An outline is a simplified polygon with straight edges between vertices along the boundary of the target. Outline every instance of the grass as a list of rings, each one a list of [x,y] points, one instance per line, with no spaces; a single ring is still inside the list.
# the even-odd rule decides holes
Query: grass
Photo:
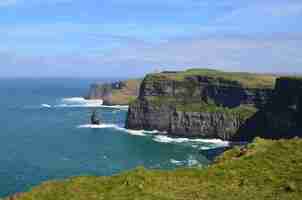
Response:
[[[271,89],[274,87],[275,81],[277,77],[273,75],[260,74],[240,72],[225,72],[216,70],[206,69],[190,69],[185,71],[177,73],[160,73],[152,74],[148,75],[146,80],[155,81],[172,80],[179,81],[183,81],[186,77],[193,76],[202,76],[209,77],[214,84],[218,84],[224,81],[226,81],[228,84],[239,85],[246,88],[266,88]]]
[[[125,87],[124,87],[121,89],[114,89],[112,92],[112,94],[111,103],[115,105],[128,105],[132,102],[137,98],[139,89],[141,82],[141,80],[132,79],[134,80],[130,80],[122,81],[125,83]]]
[[[297,81],[302,82],[302,77],[300,76],[285,76],[278,78],[281,80],[285,80],[292,81],[290,80],[294,81]]]
[[[204,168],[191,168],[179,169],[172,171],[148,170],[141,168],[110,177],[77,177],[68,179],[61,181],[51,181],[34,188],[30,191],[13,198],[15,200],[108,200],[243,200],[241,199],[256,200],[262,199],[269,200],[283,199],[290,200],[296,200],[301,199],[302,193],[302,140],[298,139],[274,141],[270,140],[264,140],[258,138],[244,150],[237,148],[228,151],[218,158],[215,164]]]

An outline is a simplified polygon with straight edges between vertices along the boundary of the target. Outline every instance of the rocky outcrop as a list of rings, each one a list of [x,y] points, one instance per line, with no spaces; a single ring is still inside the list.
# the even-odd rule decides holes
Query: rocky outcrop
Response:
[[[255,114],[256,108],[261,109],[267,104],[268,100],[272,94],[273,90],[268,88],[250,88],[242,86],[240,82],[223,78],[198,75],[193,75],[180,79],[157,75],[148,75],[142,83],[138,99],[132,103],[129,109],[126,125],[128,129],[136,129],[157,130],[164,131],[168,134],[179,136],[229,139],[231,139],[244,124],[248,118]]]
[[[92,84],[90,87],[90,89],[88,95],[87,94],[86,99],[101,99],[106,102],[106,101],[110,101],[110,100],[112,97],[112,90],[113,92],[112,84]]]
[[[127,105],[138,96],[139,90],[140,80],[129,80],[125,81],[120,81],[111,83],[97,84],[91,84],[89,92],[85,99],[102,99],[105,106],[106,105]]]

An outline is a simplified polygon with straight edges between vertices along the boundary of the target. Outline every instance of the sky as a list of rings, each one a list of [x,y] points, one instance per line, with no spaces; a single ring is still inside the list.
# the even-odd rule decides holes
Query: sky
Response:
[[[138,77],[156,70],[180,70],[197,67],[219,69],[229,71],[243,71],[273,73],[302,73],[302,0],[296,0],[157,0],[148,1],[136,0],[0,0],[0,77],[126,77],[133,76]]]

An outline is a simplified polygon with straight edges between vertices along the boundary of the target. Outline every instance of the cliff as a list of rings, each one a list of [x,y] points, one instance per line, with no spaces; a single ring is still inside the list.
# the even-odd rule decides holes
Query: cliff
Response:
[[[44,200],[66,200],[68,199],[77,200],[111,199],[114,200],[118,199],[123,200],[137,199],[152,200],[179,200],[183,199],[210,200],[240,200],[244,199],[255,200],[263,199],[267,200],[284,199],[293,200],[301,199],[302,193],[302,159],[302,140],[298,139],[274,141],[261,139],[257,139],[246,148],[235,148],[226,152],[212,165],[207,167],[199,168],[178,169],[173,171],[159,170],[148,170],[141,168],[110,177],[75,177],[64,180],[56,181],[50,181],[36,187],[25,193],[16,195],[6,199],[23,200],[31,200],[35,199]]]
[[[162,73],[147,75],[141,85],[139,96],[131,105],[129,109],[126,125],[127,128],[133,129],[159,130],[177,136],[199,137],[212,138],[231,139],[250,117],[254,115],[258,109],[262,109],[267,103],[273,92],[274,76],[243,73],[230,73],[213,70],[187,70],[189,71],[174,73]]]
[[[260,136],[264,138],[271,138],[275,139],[282,138],[291,138],[297,136],[302,138],[302,78],[296,77],[282,77],[277,79],[274,94],[266,106],[249,119],[247,121],[240,129],[233,139],[236,140],[250,140],[256,136]]]
[[[102,99],[105,106],[106,105],[128,105],[137,97],[139,92],[139,88],[141,81],[139,80],[128,80],[124,81],[120,81],[112,83],[96,84],[91,84],[89,92],[85,99]]]

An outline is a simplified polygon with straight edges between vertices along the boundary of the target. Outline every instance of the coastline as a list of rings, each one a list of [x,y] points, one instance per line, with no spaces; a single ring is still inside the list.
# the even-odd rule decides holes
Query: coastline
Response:
[[[46,197],[51,200],[70,199],[78,200],[107,198],[108,199],[154,199],[205,199],[212,200],[227,199],[238,200],[244,198],[255,199],[273,199],[277,196],[283,199],[298,199],[301,195],[302,191],[299,189],[302,183],[297,179],[292,179],[291,177],[301,173],[300,162],[291,162],[294,160],[298,161],[302,153],[298,149],[302,144],[302,139],[297,139],[273,141],[260,139],[256,139],[253,143],[248,146],[245,151],[235,148],[225,152],[222,156],[218,157],[213,164],[205,168],[180,168],[172,171],[154,170],[148,170],[141,167],[110,177],[75,177],[60,181],[50,181],[34,188],[30,191],[10,198],[16,200],[21,200]]]

